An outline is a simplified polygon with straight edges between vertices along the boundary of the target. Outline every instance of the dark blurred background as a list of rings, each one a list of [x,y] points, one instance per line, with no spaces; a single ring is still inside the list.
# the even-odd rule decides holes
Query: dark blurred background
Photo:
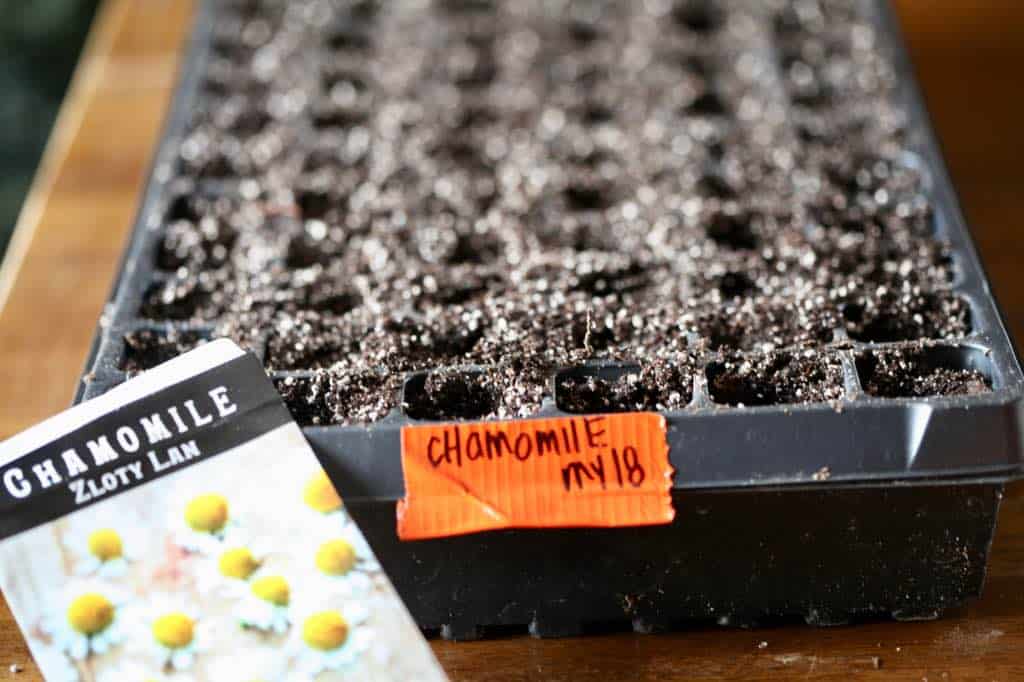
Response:
[[[23,200],[28,190],[71,77],[97,5],[98,0],[0,0],[0,256],[4,252]]]

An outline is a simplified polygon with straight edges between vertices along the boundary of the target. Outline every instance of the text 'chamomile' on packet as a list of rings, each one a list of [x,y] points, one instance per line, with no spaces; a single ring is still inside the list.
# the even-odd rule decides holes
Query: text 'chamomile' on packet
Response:
[[[46,680],[118,681],[127,680],[445,680],[444,674],[305,439],[258,362],[228,340],[217,340],[165,363],[88,402],[76,406],[0,444],[0,586]]]

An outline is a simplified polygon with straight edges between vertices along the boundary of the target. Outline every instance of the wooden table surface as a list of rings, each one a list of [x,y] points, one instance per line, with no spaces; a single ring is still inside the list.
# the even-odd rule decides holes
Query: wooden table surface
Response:
[[[64,408],[69,402],[129,230],[172,86],[192,10],[192,0],[108,0],[97,20],[0,274],[0,383],[5,393],[0,420],[0,438],[5,438]],[[559,640],[536,640],[524,637],[465,643],[434,642],[435,651],[453,680],[616,680],[805,678],[815,680],[875,679],[914,680],[1024,680],[1024,486],[1011,486],[1003,505],[983,598],[934,622],[904,624],[881,622],[829,629],[794,626],[750,631],[717,629],[644,636],[629,633]],[[974,0],[967,2],[896,0],[906,34],[954,178],[995,289],[1016,339],[1024,338],[1023,222],[1018,209],[1024,186],[1024,97],[1019,89],[1024,58],[1024,4],[1014,0]],[[0,679],[41,680],[5,604],[0,610]]]

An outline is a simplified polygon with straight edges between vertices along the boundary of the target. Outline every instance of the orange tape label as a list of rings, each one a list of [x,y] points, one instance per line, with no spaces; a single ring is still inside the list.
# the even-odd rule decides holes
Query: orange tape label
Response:
[[[402,460],[406,492],[397,509],[398,536],[404,540],[442,537],[505,528],[580,527],[610,527],[664,524],[675,518],[670,495],[672,471],[669,461],[664,418],[655,413],[626,413],[528,420],[411,426],[402,428]]]

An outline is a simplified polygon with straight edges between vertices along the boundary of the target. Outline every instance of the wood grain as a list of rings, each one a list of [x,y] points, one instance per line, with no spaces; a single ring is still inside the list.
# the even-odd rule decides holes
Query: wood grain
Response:
[[[71,398],[130,226],[169,98],[193,6],[192,0],[108,0],[99,16],[0,276],[0,382],[6,394],[0,417],[0,438],[6,437],[65,407]],[[619,634],[560,640],[537,640],[521,637],[466,643],[434,642],[434,649],[453,680],[617,680],[805,678],[815,680],[1024,680],[1024,500],[1024,486],[1011,486],[1002,510],[984,598],[935,622],[904,624],[877,622],[830,630],[793,626],[752,631],[712,629],[653,636]],[[1024,97],[1018,88],[1024,56],[1024,3],[1008,0],[944,3],[927,0],[896,0],[916,66],[969,221],[1014,335],[1024,335],[1024,297],[1019,264],[1024,262],[1018,206],[1024,181]],[[0,609],[0,679],[40,680],[6,605]],[[11,664],[25,667],[20,674],[8,671]]]

